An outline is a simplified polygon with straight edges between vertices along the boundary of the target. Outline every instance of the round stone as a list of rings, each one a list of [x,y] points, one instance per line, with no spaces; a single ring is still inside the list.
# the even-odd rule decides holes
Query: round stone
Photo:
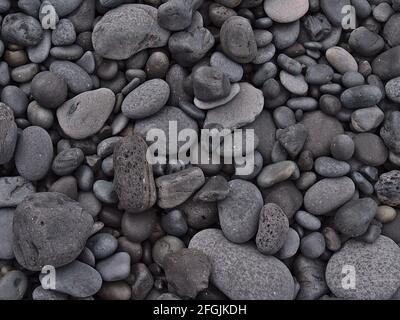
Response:
[[[372,245],[364,242],[353,240],[349,240],[340,251],[334,254],[329,261],[326,270],[326,280],[329,287],[332,292],[336,297],[345,299],[366,300],[385,300],[391,298],[400,285],[400,249],[397,244],[390,239],[384,236],[380,236]],[[356,275],[356,285],[354,289],[348,290],[343,287],[343,270],[352,268]]]

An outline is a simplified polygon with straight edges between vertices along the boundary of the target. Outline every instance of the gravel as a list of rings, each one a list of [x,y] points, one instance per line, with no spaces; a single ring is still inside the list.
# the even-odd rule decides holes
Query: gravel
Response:
[[[0,300],[253,300],[399,299],[400,123],[400,0],[145,0],[141,1],[115,0],[0,0]],[[56,289],[45,290],[43,266],[56,267]],[[345,290],[344,279],[350,287],[352,271],[356,276],[356,289]],[[356,15],[356,25],[352,25],[351,13]]]

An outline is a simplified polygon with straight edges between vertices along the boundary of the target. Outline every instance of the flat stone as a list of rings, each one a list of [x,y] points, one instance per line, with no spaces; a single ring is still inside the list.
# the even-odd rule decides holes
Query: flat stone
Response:
[[[230,87],[230,91],[227,97],[208,102],[202,101],[196,98],[194,98],[194,103],[196,107],[202,110],[209,110],[214,109],[227,104],[235,98],[239,93],[241,89],[240,85],[236,83],[235,83]]]
[[[204,126],[205,127],[212,124],[216,124],[228,129],[237,129],[253,122],[262,111],[264,104],[264,98],[261,90],[257,89],[250,84],[245,82],[240,83],[240,92],[235,98],[226,104],[218,108],[208,111]]]

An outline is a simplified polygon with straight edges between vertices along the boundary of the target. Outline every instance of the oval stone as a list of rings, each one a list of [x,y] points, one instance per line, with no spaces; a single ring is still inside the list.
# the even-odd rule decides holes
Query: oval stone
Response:
[[[197,249],[203,252],[209,257],[212,266],[211,273],[211,282],[220,290],[231,299],[236,300],[292,300],[294,295],[294,285],[293,278],[289,270],[283,263],[273,256],[266,256],[260,253],[253,244],[248,244],[240,245],[232,243],[225,238],[220,230],[214,229],[206,229],[196,234],[192,239],[188,247]]]
[[[3,103],[0,103],[0,165],[5,164],[13,158],[18,136],[17,135],[17,126],[14,120],[14,115],[12,109]]]
[[[220,223],[224,236],[229,240],[235,243],[243,243],[249,241],[256,234],[257,230],[260,212],[264,203],[261,193],[255,185],[250,182],[243,180],[233,180],[229,182],[230,193],[226,198],[218,203],[218,208]]]
[[[324,215],[338,208],[348,201],[353,197],[355,190],[355,186],[352,180],[347,177],[343,177],[339,178],[328,178],[321,180],[312,186],[306,193],[304,197],[304,205],[306,210],[311,213],[317,215]]]
[[[168,100],[170,95],[170,88],[167,82],[161,79],[155,79],[147,81],[132,91],[124,100],[121,109],[123,114],[127,117],[131,119],[140,119],[148,117],[156,113],[163,107],[164,107]]]
[[[115,102],[115,95],[110,89],[102,88],[97,90],[85,92],[65,102],[61,107],[57,109],[57,117],[60,125],[65,134],[69,136],[70,138],[78,140],[84,139],[97,133],[101,129],[113,110]]]
[[[18,141],[15,156],[15,161],[16,167],[20,175],[30,181],[38,181],[45,177],[49,170],[53,159],[53,145],[50,137],[46,130],[36,126],[32,126],[25,129]]]
[[[225,54],[233,60],[238,63],[249,63],[256,57],[257,51],[257,47],[255,38],[253,30],[248,20],[243,17],[238,16],[234,16],[226,20],[222,26],[220,32],[220,40],[222,48]]]

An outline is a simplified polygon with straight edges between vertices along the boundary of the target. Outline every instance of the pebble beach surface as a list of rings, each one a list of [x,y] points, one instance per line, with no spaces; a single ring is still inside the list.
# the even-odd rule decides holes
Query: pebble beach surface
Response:
[[[0,300],[321,300],[337,299],[362,300],[400,300],[400,0],[0,0]],[[154,142],[165,144],[156,155],[168,159],[191,152],[186,162],[152,163],[148,156]],[[211,147],[205,157],[199,157],[202,151],[194,148],[205,130],[225,133],[216,147],[209,138],[199,144]],[[189,131],[198,137],[184,141],[173,134]],[[155,130],[165,133],[161,138],[148,140]],[[242,170],[250,163],[250,171]],[[242,140],[235,140],[238,131]]]

